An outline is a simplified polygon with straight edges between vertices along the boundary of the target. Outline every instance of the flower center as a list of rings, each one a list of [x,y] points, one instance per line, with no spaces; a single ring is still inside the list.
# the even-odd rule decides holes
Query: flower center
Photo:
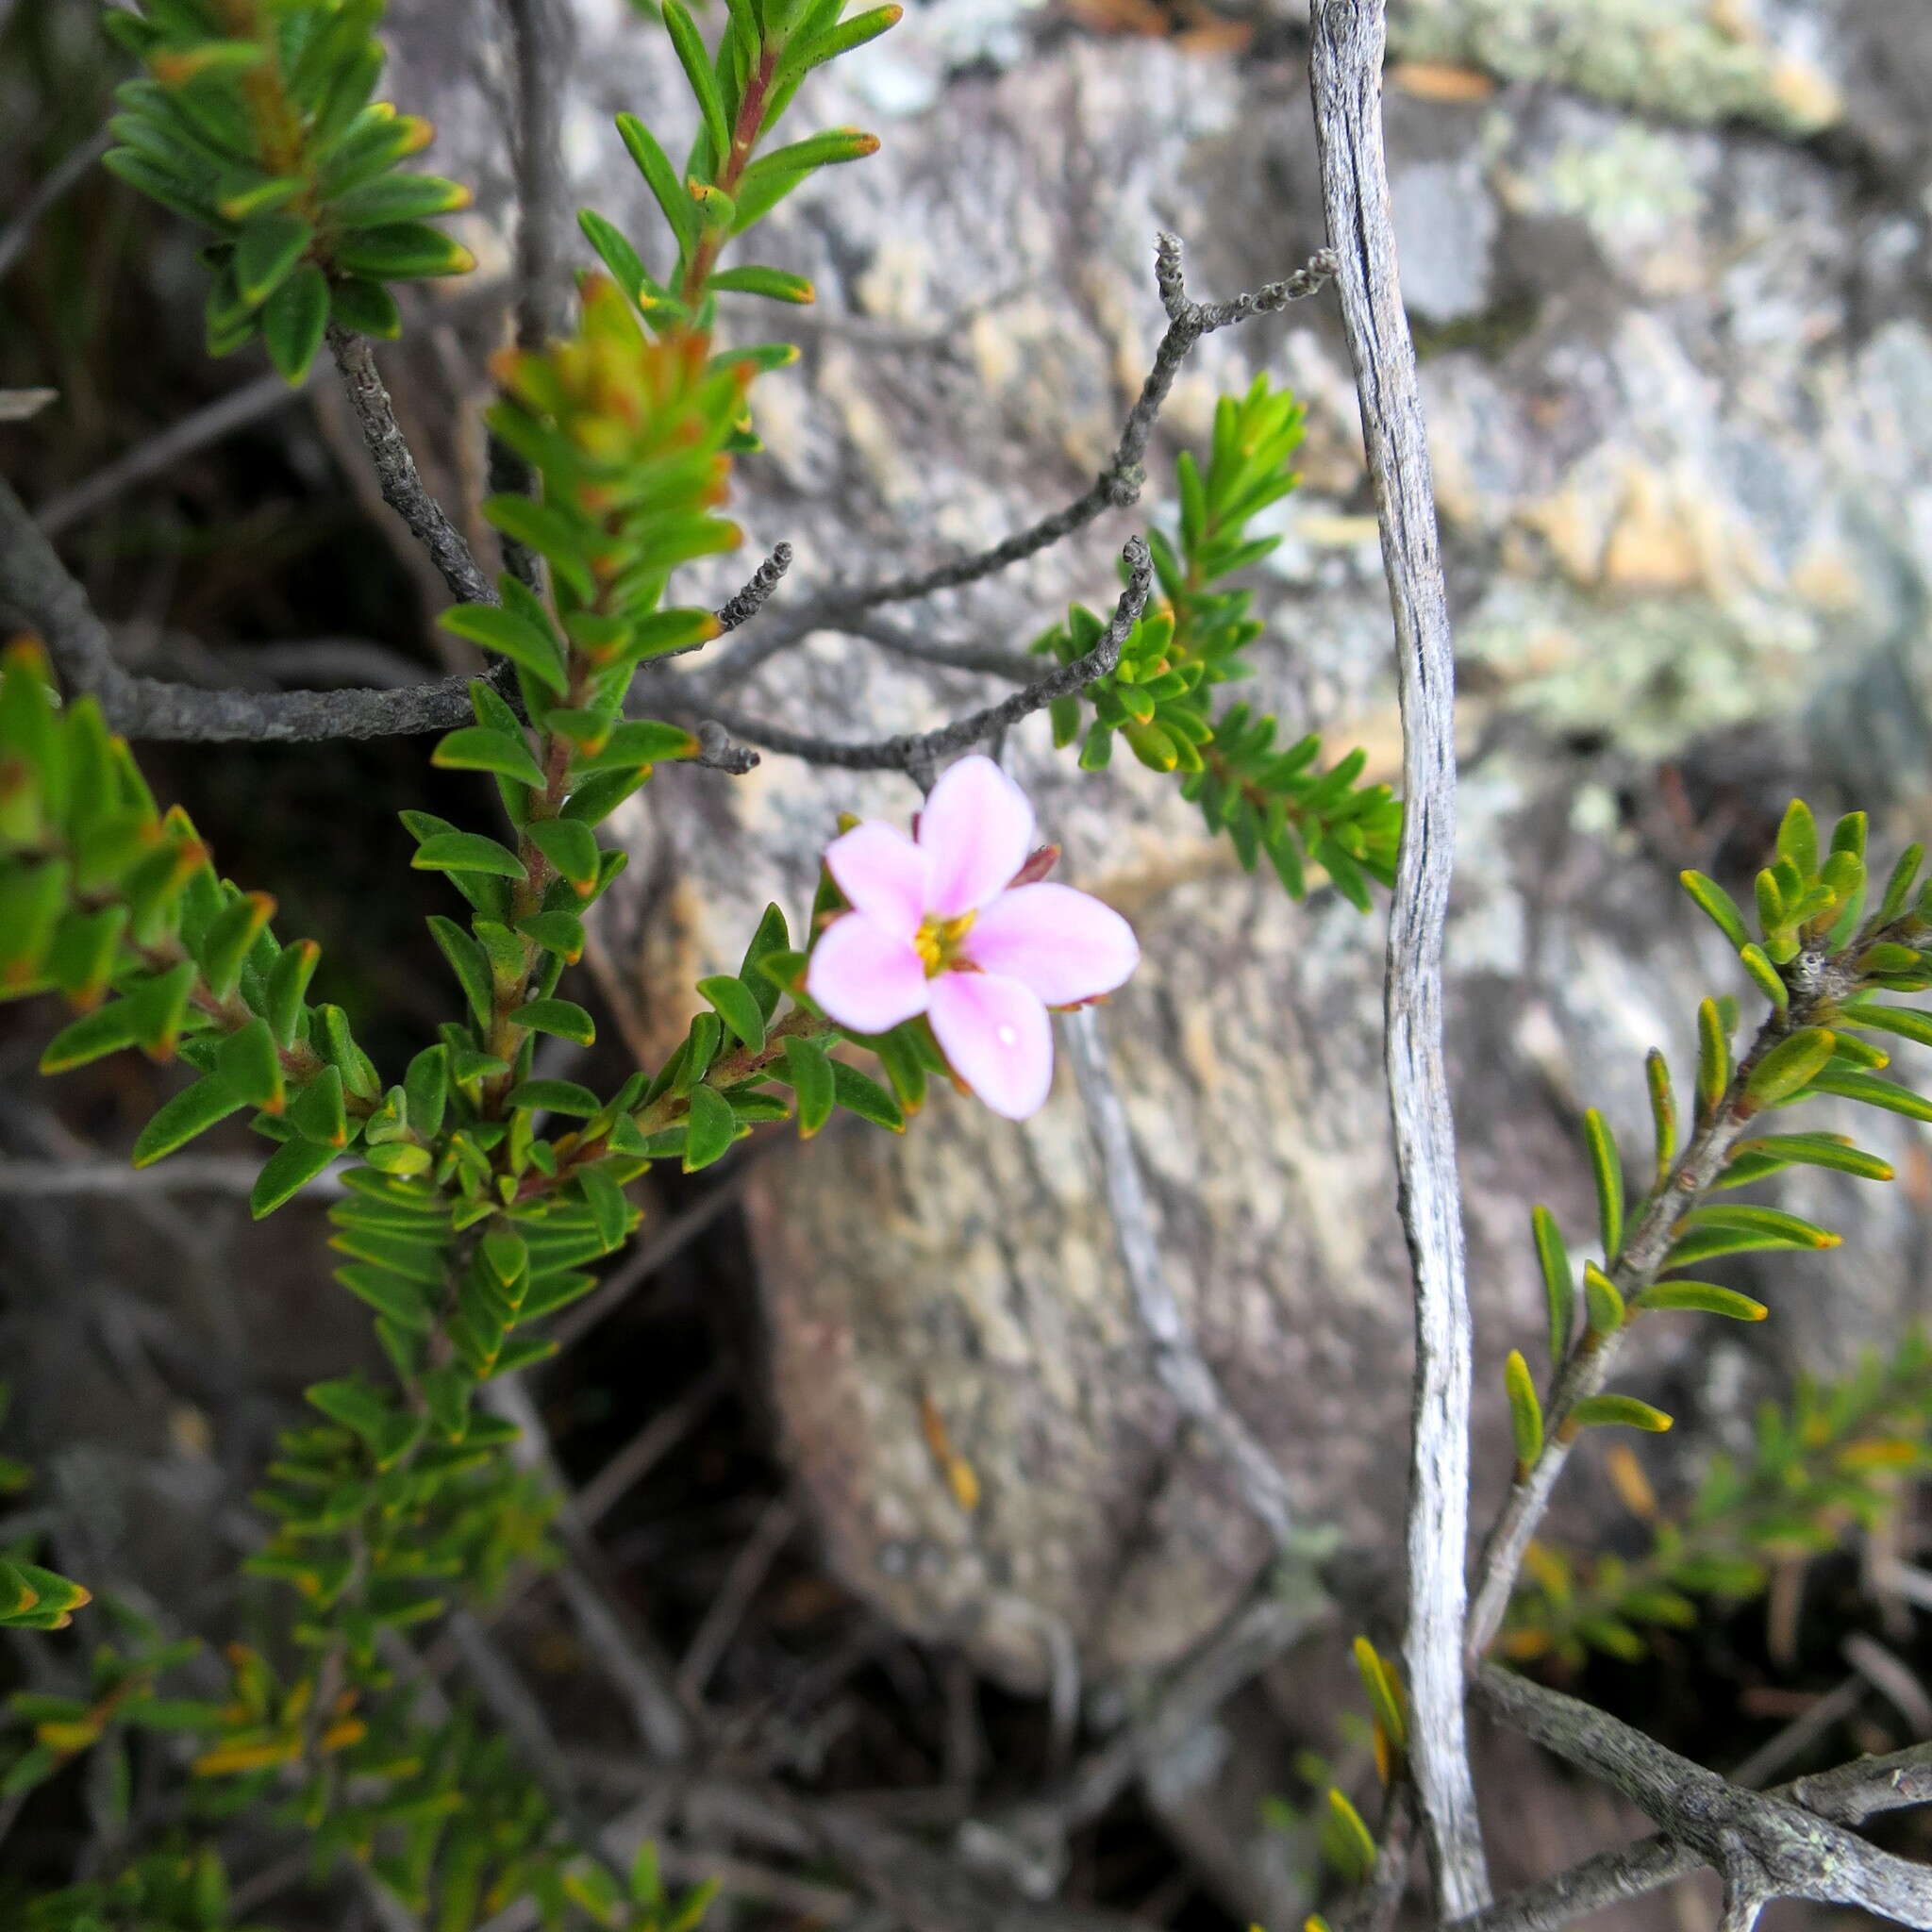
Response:
[[[926,976],[930,978],[967,964],[958,958],[958,950],[974,922],[975,914],[970,911],[950,920],[928,915],[914,939],[913,944],[924,966]]]

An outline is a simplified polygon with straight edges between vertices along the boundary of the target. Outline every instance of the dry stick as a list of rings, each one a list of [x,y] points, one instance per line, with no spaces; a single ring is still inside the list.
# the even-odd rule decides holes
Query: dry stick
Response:
[[[52,497],[40,507],[36,521],[49,539],[97,513],[136,484],[166,471],[185,457],[218,441],[248,424],[278,411],[299,398],[304,391],[273,373],[242,385],[187,415],[70,489]]]
[[[203,1191],[246,1196],[259,1179],[262,1162],[258,1158],[181,1155],[153,1168],[132,1169],[123,1160],[16,1160],[0,1158],[0,1198],[44,1198],[88,1194],[149,1195]],[[306,1191],[314,1197],[334,1197],[345,1191],[333,1167],[308,1183]]]
[[[833,585],[708,668],[697,680],[704,694],[712,698],[812,631],[891,603],[909,602],[980,580],[1062,541],[1109,509],[1132,507],[1144,484],[1143,459],[1149,439],[1180,368],[1203,336],[1310,296],[1326,285],[1335,269],[1326,250],[1287,277],[1219,303],[1194,303],[1185,295],[1179,240],[1163,232],[1157,240],[1157,278],[1170,322],[1111,457],[1092,484],[1070,504],[983,551],[919,574],[867,585]]]
[[[927,733],[905,735],[862,743],[840,742],[783,729],[697,700],[709,723],[778,752],[814,763],[857,770],[899,770],[926,784],[939,758],[969,749],[1061,697],[1076,691],[1114,669],[1125,641],[1144,610],[1152,584],[1152,563],[1143,539],[1129,539],[1124,553],[1130,573],[1110,622],[1091,651],[1072,664],[1062,666],[1004,700]],[[652,700],[690,713],[693,707],[672,689],[653,688]],[[707,744],[708,760],[729,748]]]
[[[0,603],[9,607],[43,640],[66,686],[96,696],[112,728],[132,738],[196,741],[291,741],[386,736],[446,729],[472,720],[468,677],[455,676],[405,690],[275,692],[210,691],[130,675],[115,660],[108,632],[11,489],[0,478]]]
[[[1200,1425],[1220,1450],[1248,1507],[1267,1527],[1278,1549],[1289,1548],[1294,1532],[1294,1512],[1287,1482],[1272,1457],[1230,1405],[1199,1350],[1168,1281],[1125,1110],[1114,1085],[1094,1009],[1089,1006],[1069,1016],[1066,1029],[1077,1082],[1101,1165],[1118,1248],[1141,1322],[1153,1347],[1156,1372],[1183,1414]]]
[[[1386,1044],[1401,1213],[1414,1274],[1417,1337],[1407,1528],[1408,1623],[1404,1652],[1413,1709],[1411,1755],[1441,1907],[1453,1917],[1478,1909],[1491,1896],[1467,1749],[1462,1641],[1466,1595],[1472,1341],[1451,1106],[1443,1059],[1441,957],[1453,858],[1455,817],[1454,656],[1414,352],[1399,289],[1379,113],[1385,39],[1384,0],[1318,0],[1312,18],[1310,73],[1326,220],[1356,378],[1395,625],[1403,740],[1404,823],[1387,940]]]
[[[1932,1870],[1881,1850],[1804,1803],[1807,1786],[1815,1793],[1820,1780],[1798,1780],[1791,1796],[1746,1792],[1596,1707],[1540,1686],[1493,1665],[1484,1665],[1475,1677],[1483,1700],[1502,1721],[1624,1793],[1674,1840],[1670,1852],[1717,1868],[1725,1882],[1726,1926],[1748,1927],[1763,1905],[1782,1897],[1857,1907],[1907,1927],[1932,1928]],[[1559,1924],[1565,1920],[1505,1920],[1509,1901],[1468,1928],[1500,1932],[1500,1926]],[[1650,1853],[1651,1869],[1660,1869],[1665,1858]]]
[[[367,340],[331,322],[326,336],[385,501],[397,512],[436,566],[454,597],[464,602],[496,603],[496,592],[475,562],[466,541],[422,482]]]
[[[710,1678],[781,1549],[800,1524],[799,1512],[790,1499],[780,1495],[768,1504],[754,1531],[731,1563],[723,1585],[680,1663],[675,1680],[678,1692],[690,1706],[697,1706]]]
[[[661,1409],[576,1492],[571,1503],[575,1520],[587,1530],[592,1528],[610,1508],[697,1425],[727,1390],[727,1379],[715,1365],[670,1406]]]
[[[80,179],[109,145],[109,137],[104,132],[94,135],[62,158],[28,195],[16,216],[0,233],[0,277],[5,275],[25,250],[40,219]]]

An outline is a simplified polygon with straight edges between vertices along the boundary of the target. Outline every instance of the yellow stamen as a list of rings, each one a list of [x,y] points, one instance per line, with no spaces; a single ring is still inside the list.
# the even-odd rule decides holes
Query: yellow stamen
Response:
[[[927,978],[933,977],[956,965],[958,948],[974,923],[975,914],[970,911],[949,920],[932,916],[927,917],[915,936],[913,943],[924,966]]]

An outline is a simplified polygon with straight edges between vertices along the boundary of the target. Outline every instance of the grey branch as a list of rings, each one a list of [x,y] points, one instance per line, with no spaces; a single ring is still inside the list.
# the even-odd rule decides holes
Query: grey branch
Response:
[[[496,592],[477,565],[466,541],[422,482],[367,340],[331,323],[326,337],[386,502],[402,517],[411,534],[428,554],[454,597],[464,602],[496,603]]]
[[[170,469],[185,457],[218,441],[249,423],[284,408],[304,392],[272,373],[230,391],[148,439],[70,489],[41,504],[36,521],[50,539],[96,513],[133,486]]]
[[[41,217],[75,185],[110,144],[105,132],[96,134],[63,157],[30,192],[15,216],[0,233],[0,277],[5,275],[24,252]]]
[[[738,628],[758,615],[791,565],[793,558],[792,546],[788,542],[778,542],[744,586],[714,613],[723,632],[727,633]]]
[[[727,733],[813,763],[853,770],[902,770],[924,784],[939,759],[970,749],[1059,698],[1073,693],[1114,669],[1125,641],[1144,610],[1152,582],[1152,566],[1145,541],[1137,536],[1124,549],[1129,574],[1108,625],[1091,651],[1072,664],[1061,666],[1008,698],[930,732],[857,743],[829,741],[777,726],[700,701],[708,720]],[[666,708],[690,712],[694,705],[672,685],[658,685],[651,689],[651,701]],[[708,744],[705,762],[715,762],[727,746]]]
[[[1386,33],[1384,0],[1318,0],[1312,18],[1310,72],[1326,219],[1357,385],[1394,619],[1403,741],[1404,824],[1387,940],[1386,1046],[1402,1218],[1414,1275],[1417,1339],[1407,1528],[1408,1624],[1404,1650],[1414,1713],[1411,1755],[1441,1907],[1453,1916],[1480,1909],[1490,1893],[1466,1741],[1464,1663],[1472,1341],[1453,1122],[1442,1049],[1441,956],[1453,858],[1456,791],[1453,648],[1414,349],[1401,301],[1381,131],[1380,92]]]
[[[447,729],[472,721],[468,677],[455,676],[404,690],[264,692],[206,690],[130,675],[116,662],[108,631],[9,486],[0,479],[0,605],[6,605],[42,639],[66,686],[96,696],[112,729],[136,739],[204,741],[235,741],[292,742],[341,738],[368,738]]]
[[[1112,1077],[1094,1009],[1087,1007],[1070,1016],[1066,1028],[1074,1067],[1101,1165],[1119,1251],[1141,1323],[1153,1348],[1156,1371],[1182,1413],[1200,1426],[1220,1450],[1248,1507],[1268,1528],[1279,1550],[1288,1550],[1293,1535],[1294,1513],[1288,1485],[1275,1462],[1231,1407],[1199,1350],[1168,1281],[1129,1124]]]
[[[1664,1836],[1583,1865],[1541,1890],[1546,1909],[1533,1909],[1528,1892],[1464,1923],[1457,1932],[1524,1932],[1567,1923],[1614,1897],[1633,1895],[1707,1863],[1725,1880],[1726,1925],[1751,1924],[1761,1905],[1783,1897],[1860,1907],[1894,1924],[1932,1928],[1932,1870],[1878,1849],[1847,1827],[1846,1812],[1863,1805],[1859,1817],[1896,1803],[1922,1802],[1928,1789],[1924,1747],[1890,1761],[1877,1778],[1855,1766],[1764,1793],[1749,1792],[1671,1751],[1605,1711],[1488,1664],[1475,1677],[1482,1699],[1502,1721],[1623,1792],[1660,1827]],[[1628,1865],[1644,1882],[1607,1893],[1601,1889],[1612,1864]],[[1872,1797],[1851,1795],[1862,1784]]]
[[[1054,545],[1110,509],[1132,507],[1145,483],[1143,461],[1148,442],[1182,363],[1204,336],[1317,293],[1334,276],[1335,259],[1325,249],[1289,276],[1220,303],[1194,303],[1185,296],[1179,240],[1163,232],[1157,241],[1157,278],[1170,321],[1112,455],[1091,485],[1070,504],[987,549],[916,575],[863,585],[834,585],[710,667],[704,689],[714,694],[740,681],[768,658],[817,629],[887,604],[909,602],[979,580]]]

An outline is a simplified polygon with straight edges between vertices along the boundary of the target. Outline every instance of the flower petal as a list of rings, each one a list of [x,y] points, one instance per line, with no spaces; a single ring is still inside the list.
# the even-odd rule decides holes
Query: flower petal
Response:
[[[929,988],[924,963],[908,939],[857,910],[841,916],[826,928],[812,952],[807,978],[808,994],[834,1022],[862,1033],[882,1033],[926,1009]]]
[[[1024,1120],[1041,1108],[1050,1091],[1053,1065],[1051,1024],[1042,1003],[1019,981],[986,973],[943,973],[931,981],[928,1013],[935,1036],[955,1073],[993,1111],[1008,1119]]]
[[[977,754],[958,760],[942,774],[929,795],[919,820],[918,841],[931,867],[926,908],[947,919],[985,906],[1008,884],[1027,858],[1033,841],[1034,812],[1024,792],[990,758]]]
[[[1120,914],[1091,894],[1055,883],[1034,883],[1005,892],[979,912],[961,944],[961,954],[988,974],[1016,979],[1048,1006],[1071,1005],[1113,991],[1124,982],[1139,963],[1140,950],[1133,930]]]
[[[867,821],[856,826],[830,843],[824,858],[832,876],[853,908],[887,929],[908,939],[919,929],[925,908],[929,866],[927,857],[902,831],[881,821]]]

